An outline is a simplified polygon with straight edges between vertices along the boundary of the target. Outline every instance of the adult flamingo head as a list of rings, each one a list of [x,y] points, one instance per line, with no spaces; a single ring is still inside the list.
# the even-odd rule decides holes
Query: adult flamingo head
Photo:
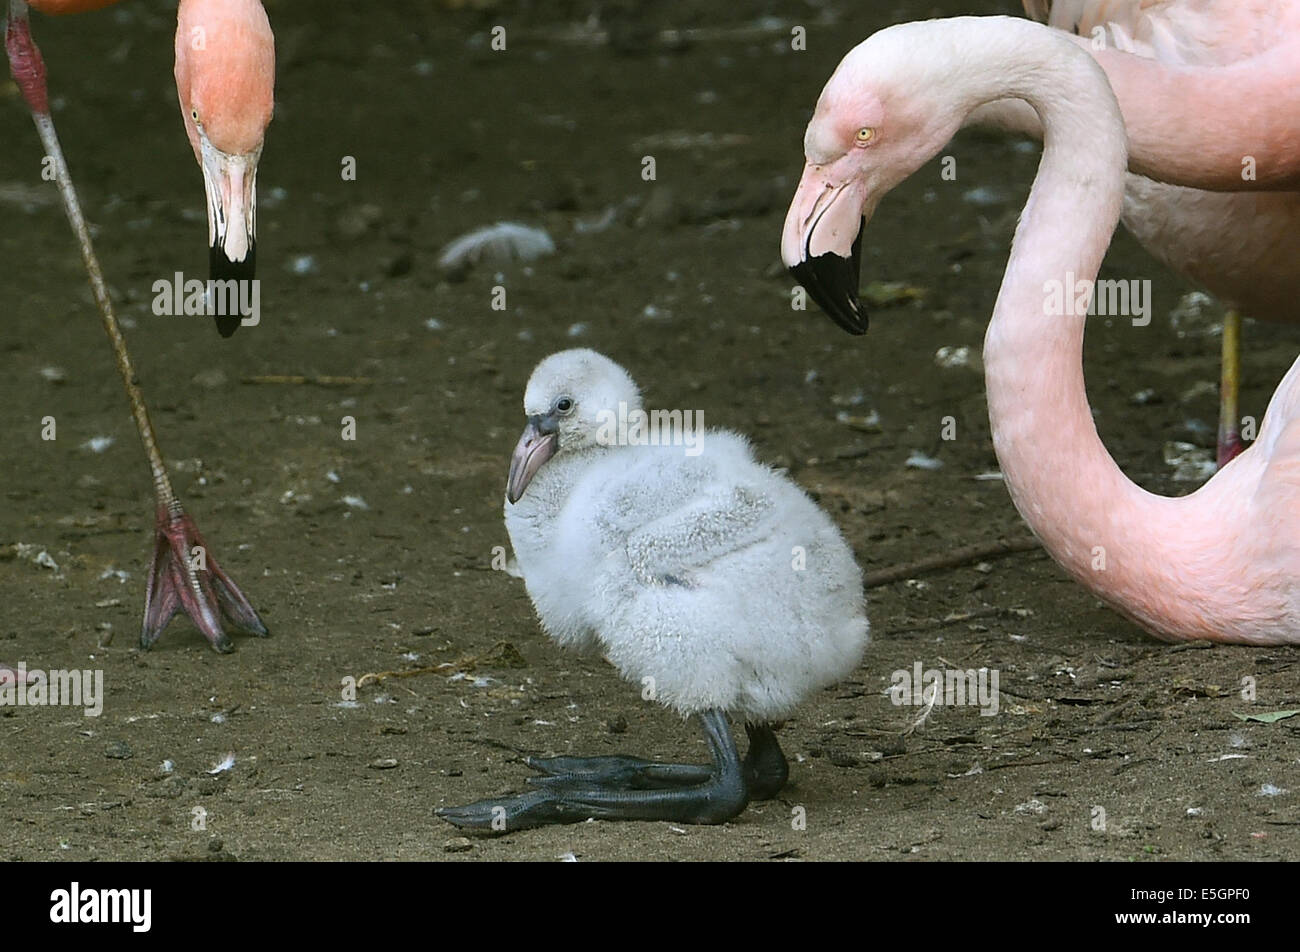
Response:
[[[785,221],[781,247],[783,262],[812,298],[839,325],[852,334],[866,333],[869,318],[858,297],[862,229],[882,196],[917,170],[949,141],[975,103],[966,102],[950,81],[942,81],[936,65],[951,75],[952,63],[962,61],[962,48],[957,20],[902,24],[878,32],[848,52],[824,88],[804,137],[806,166]],[[952,96],[932,95],[935,89],[952,91]]]
[[[214,280],[252,280],[255,269],[256,221],[256,174],[266,129],[272,116],[274,84],[274,37],[260,0],[181,0],[175,42],[175,79],[186,130],[203,173],[208,206],[210,274]],[[241,324],[238,316],[218,319],[218,329],[227,337]]]

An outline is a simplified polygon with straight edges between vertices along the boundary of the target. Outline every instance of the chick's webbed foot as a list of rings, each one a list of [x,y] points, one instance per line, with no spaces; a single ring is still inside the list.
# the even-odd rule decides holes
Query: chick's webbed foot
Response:
[[[542,775],[526,779],[531,786],[549,786],[578,781],[623,790],[662,789],[706,783],[713,774],[713,767],[705,765],[669,763],[622,755],[608,756],[527,758],[525,764]],[[784,786],[788,779],[788,767],[771,726],[746,724],[750,745],[742,766],[751,798],[755,800],[772,799]]]
[[[590,819],[669,821],[696,824],[715,824],[725,822],[743,811],[751,796],[745,766],[740,762],[724,713],[709,710],[699,717],[711,750],[713,765],[671,764],[624,756],[580,758],[566,757],[529,759],[529,765],[544,775],[529,779],[537,788],[526,793],[487,799],[463,806],[438,809],[437,816],[459,827],[506,832],[544,825],[580,822]]]

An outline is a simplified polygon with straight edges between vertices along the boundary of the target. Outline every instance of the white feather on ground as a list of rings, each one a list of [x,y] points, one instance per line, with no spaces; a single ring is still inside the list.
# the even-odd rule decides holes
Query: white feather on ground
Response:
[[[519,567],[544,629],[564,646],[602,651],[629,681],[652,688],[656,699],[683,714],[718,708],[753,722],[782,720],[809,694],[843,679],[857,667],[868,638],[861,573],[835,524],[792,481],[756,461],[745,439],[728,431],[706,430],[697,456],[687,455],[682,446],[602,445],[596,438],[601,410],[641,407],[638,389],[621,367],[595,351],[570,349],[540,362],[526,388],[525,411],[529,416],[550,414],[561,395],[575,401],[573,411],[559,418],[559,449],[536,473],[522,497],[504,513]]]
[[[554,253],[556,248],[549,234],[543,230],[511,222],[501,222],[462,235],[444,247],[439,257],[439,266],[448,271],[457,271],[481,264],[500,266],[516,262],[526,262]]]

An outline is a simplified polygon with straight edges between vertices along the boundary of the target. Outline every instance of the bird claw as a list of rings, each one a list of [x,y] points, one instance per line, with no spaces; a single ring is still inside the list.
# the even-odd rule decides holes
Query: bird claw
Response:
[[[141,636],[141,646],[148,649],[155,643],[170,620],[179,611],[184,611],[219,653],[229,653],[235,648],[222,626],[223,618],[232,629],[263,637],[268,635],[266,627],[234,581],[221,569],[192,520],[182,509],[174,512],[160,506],[157,518],[154,553],[148,576],[144,621]]]

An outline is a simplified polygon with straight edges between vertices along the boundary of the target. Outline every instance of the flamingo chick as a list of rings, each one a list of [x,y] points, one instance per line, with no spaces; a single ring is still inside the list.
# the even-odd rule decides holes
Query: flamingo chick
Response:
[[[807,165],[785,223],[782,258],[827,313],[850,331],[865,331],[866,319],[855,290],[862,226],[884,195],[938,153],[973,111],[983,104],[1009,98],[1025,100],[1041,118],[1045,151],[1023,212],[983,346],[993,443],[1014,504],[1054,559],[1075,579],[1158,638],[1261,644],[1300,643],[1300,376],[1300,360],[1293,364],[1271,399],[1255,442],[1191,495],[1171,499],[1147,492],[1127,479],[1102,445],[1088,405],[1081,365],[1086,313],[1052,314],[1046,288],[1072,274],[1091,286],[1120,216],[1127,168],[1126,130],[1115,96],[1099,64],[1060,32],[1022,19],[968,17],[899,25],[874,34],[847,55],[824,88],[805,136]]]
[[[542,360],[528,382],[523,406],[528,420],[509,467],[505,521],[522,576],[544,629],[562,646],[603,652],[624,676],[666,707],[700,720],[712,755],[711,765],[661,763],[628,756],[532,759],[534,791],[436,811],[456,826],[503,830],[595,819],[720,823],[737,816],[751,799],[771,798],[785,785],[789,771],[772,728],[810,694],[843,679],[856,668],[868,639],[861,574],[850,549],[830,519],[790,479],[758,463],[744,438],[728,431],[678,428],[674,439],[660,428],[621,440],[616,421],[636,419],[643,410],[638,389],[622,367],[592,350],[567,350]],[[739,758],[728,724],[728,714],[745,721],[750,744],[744,761]]]

